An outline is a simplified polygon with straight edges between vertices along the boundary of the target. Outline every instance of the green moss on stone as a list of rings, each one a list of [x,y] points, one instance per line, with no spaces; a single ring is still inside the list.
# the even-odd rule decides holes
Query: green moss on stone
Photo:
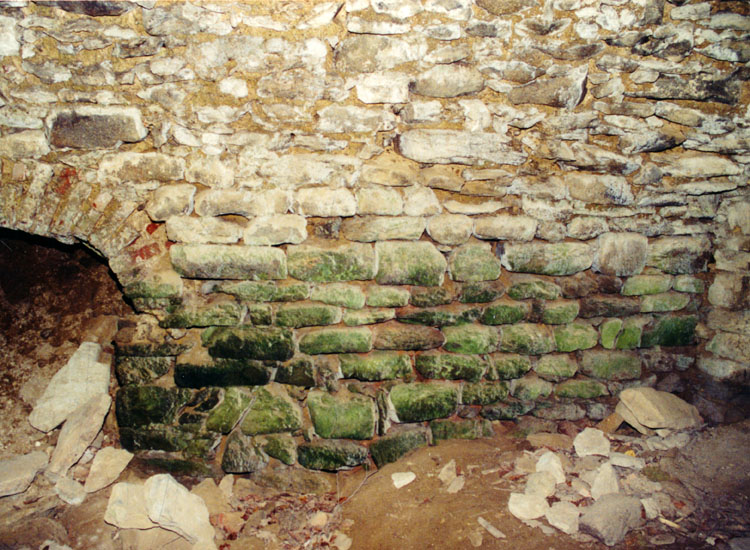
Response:
[[[666,293],[643,296],[641,303],[641,312],[663,312],[676,311],[684,308],[690,301],[690,297],[687,293],[668,292]]]
[[[499,403],[482,407],[481,416],[489,420],[511,420],[524,415],[532,411],[536,405],[534,401],[522,401],[509,399],[505,402]]]
[[[534,299],[554,300],[560,297],[561,293],[560,287],[553,283],[540,279],[527,279],[517,281],[509,288],[507,293],[509,297],[515,300]]]
[[[618,334],[619,334],[623,324],[622,319],[608,319],[602,323],[600,327],[601,339],[601,345],[606,349],[614,349]]]
[[[250,403],[251,397],[244,391],[238,388],[233,387],[226,390],[221,404],[211,411],[206,421],[206,429],[225,434],[229,433],[239,420],[242,414]]]
[[[160,377],[168,372],[175,360],[171,357],[148,357],[126,356],[116,356],[115,369],[118,381],[121,386],[133,384],[146,384]]]
[[[542,318],[542,322],[548,324],[560,325],[570,323],[578,316],[579,310],[579,303],[576,301],[559,300],[557,301],[545,302],[543,306]]]
[[[302,302],[304,303],[296,303],[284,304],[277,310],[276,317],[276,324],[280,326],[296,328],[311,326],[318,326],[335,324],[340,322],[342,317],[342,313],[340,308],[335,306]]]
[[[360,287],[347,284],[335,283],[332,284],[316,286],[312,291],[311,296],[311,300],[322,302],[326,304],[341,306],[352,309],[360,309],[364,307],[366,298],[364,293]]]
[[[428,352],[417,355],[415,361],[415,365],[418,372],[426,378],[437,379],[462,379],[470,381],[477,381],[481,379],[487,368],[486,362],[478,357],[469,355],[462,355],[434,352]]]
[[[208,279],[232,279],[255,280],[283,279],[287,278],[287,258],[282,249],[268,246],[229,245],[215,244],[175,244],[169,248],[169,253],[174,270],[182,276],[187,278]]]
[[[398,385],[391,389],[389,397],[401,422],[418,422],[451,416],[456,410],[458,402],[458,390],[456,386],[440,383],[413,383]]]
[[[375,336],[374,345],[375,349],[394,350],[425,350],[440,347],[445,341],[445,336],[439,329],[431,327],[412,325],[394,322],[390,322],[374,327]]]
[[[147,456],[141,458],[145,464],[161,472],[168,472],[177,476],[181,475],[202,478],[210,477],[213,473],[210,467],[201,461],[166,457],[153,457]]]
[[[499,299],[505,292],[505,288],[502,283],[495,281],[489,281],[485,282],[481,282],[467,283],[462,286],[459,301],[463,303],[487,303]]]
[[[558,352],[569,352],[587,349],[594,347],[598,341],[598,334],[595,328],[587,324],[581,323],[572,323],[555,327],[554,332],[554,337]]]
[[[208,348],[209,353],[214,357],[242,359],[248,358],[252,359],[285,361],[294,355],[294,344],[291,330],[284,328],[258,328],[250,326],[240,327],[220,327],[212,330],[204,345]]]
[[[493,436],[493,432],[491,424],[489,420],[477,418],[473,419],[445,420],[434,420],[430,422],[430,427],[434,441],[452,439],[474,439]]]
[[[172,311],[170,314],[159,323],[161,327],[168,328],[182,328],[216,326],[231,326],[238,325],[242,320],[244,312],[244,308],[237,303],[229,302],[223,302],[199,308],[182,307]]]
[[[370,285],[367,290],[367,305],[373,307],[401,307],[406,306],[409,302],[410,293],[407,289],[395,287],[391,287],[376,285]]]
[[[293,278],[305,281],[324,282],[337,282],[355,280],[367,280],[375,278],[376,262],[375,253],[371,245],[353,243],[333,248],[320,248],[308,245],[288,246],[287,251],[287,259],[289,274]]]
[[[407,323],[419,324],[438,327],[472,322],[478,318],[481,313],[479,308],[449,306],[442,306],[442,307],[418,309],[403,309],[398,312],[397,317],[399,321]]]
[[[529,357],[523,355],[504,353],[494,353],[490,355],[491,367],[489,372],[487,378],[493,380],[509,380],[521,377],[531,369],[531,362]]]
[[[548,397],[551,393],[553,388],[552,384],[536,376],[528,375],[520,379],[514,381],[511,392],[514,397],[522,401],[533,401],[542,398]]]
[[[315,364],[311,358],[303,357],[299,357],[279,366],[276,372],[275,381],[282,384],[294,385],[298,386],[311,387],[315,385]]]
[[[470,354],[478,354],[491,353],[497,349],[498,341],[498,334],[495,328],[471,324],[445,327],[442,330],[446,340],[443,346],[446,350],[457,353]]]
[[[526,302],[519,302],[508,300],[501,300],[492,303],[485,307],[482,317],[482,323],[489,325],[512,324],[516,323],[526,318],[531,313],[531,305]]]
[[[262,450],[260,446],[253,437],[246,435],[239,431],[234,431],[227,439],[226,448],[223,457],[221,466],[223,471],[229,473],[249,473],[259,471],[265,468],[268,458]]]
[[[646,329],[643,334],[641,340],[641,347],[652,347],[657,345],[664,346],[686,346],[695,344],[695,331],[698,321],[697,317],[693,315],[685,316],[665,316],[658,319],[651,328]]]
[[[271,306],[267,304],[247,304],[247,311],[245,319],[245,324],[257,326],[269,326],[273,324],[273,312]]]
[[[345,329],[321,329],[309,332],[303,335],[299,342],[299,348],[301,352],[312,355],[330,353],[364,353],[369,352],[372,348],[372,334],[368,328],[347,328]]]
[[[705,289],[704,281],[691,275],[680,275],[674,278],[673,290],[680,292],[702,294]]]
[[[343,440],[317,440],[312,442],[302,444],[297,448],[299,462],[303,467],[316,470],[333,471],[357,466],[365,462],[368,456],[367,448],[354,442]]]
[[[610,380],[627,380],[640,378],[641,372],[641,362],[639,357],[635,353],[619,351],[587,350],[582,353],[580,366],[583,373],[589,376],[596,378]]]
[[[263,451],[269,456],[277,459],[289,466],[293,465],[297,459],[297,445],[295,441],[291,436],[284,434],[268,435],[263,437],[260,441],[260,445]]]
[[[247,435],[254,435],[293,431],[302,427],[301,412],[298,406],[281,387],[275,386],[269,390],[265,388],[256,388],[253,393],[251,406],[241,423],[240,430]]]
[[[193,430],[175,426],[155,424],[139,428],[120,427],[120,441],[123,447],[132,452],[150,450],[173,452],[183,451],[194,456],[207,456],[209,450],[218,443],[217,435],[203,434],[197,433]]]
[[[416,448],[427,446],[430,441],[430,434],[428,430],[424,428],[414,428],[395,432],[386,435],[373,442],[370,446],[370,452],[376,465],[380,468],[386,464],[394,462]]]
[[[190,390],[174,388],[166,388],[158,386],[127,386],[119,389],[116,395],[116,414],[119,427],[137,427],[146,426],[153,423],[164,424],[169,424],[175,421],[178,410],[189,401],[192,395]]]
[[[578,365],[569,355],[561,354],[552,354],[543,356],[539,359],[534,367],[534,372],[540,377],[549,381],[557,382],[574,376],[578,369]]]
[[[624,322],[622,330],[617,339],[615,348],[619,350],[635,349],[640,346],[642,333],[642,323],[640,320],[628,319]]]
[[[499,381],[495,382],[489,382],[467,383],[464,385],[462,393],[462,403],[468,405],[491,405],[507,398],[509,391],[508,383],[504,381]]]
[[[491,247],[488,243],[480,243],[476,244],[466,244],[456,248],[451,254],[449,260],[449,269],[452,280],[459,281],[474,282],[495,280],[500,276],[501,270],[500,260],[493,253]]]
[[[394,241],[376,242],[375,248],[379,259],[379,267],[375,279],[380,284],[405,284],[427,286],[440,286],[443,282],[447,264],[445,258],[431,243],[424,241],[406,242]]]
[[[672,286],[673,277],[668,275],[636,275],[628,278],[623,285],[621,292],[623,295],[630,296],[649,295],[667,292]]]
[[[137,281],[123,286],[123,292],[128,298],[133,299],[139,298],[144,299],[167,299],[180,298],[182,294],[182,286],[178,284],[164,283],[155,283],[144,281]]]
[[[366,308],[366,309],[354,311],[350,310],[345,310],[343,317],[344,324],[348,326],[357,326],[381,323],[395,318],[396,314],[394,309],[388,309],[382,308],[378,309]]]
[[[521,243],[506,245],[502,261],[504,267],[510,271],[525,273],[531,273],[547,275],[570,275],[591,268],[593,257],[590,246],[584,243],[567,242],[555,243],[534,243]]]
[[[341,372],[344,378],[354,378],[365,381],[374,381],[401,378],[411,374],[412,368],[410,357],[404,353],[389,351],[376,351],[365,355],[345,354],[339,356]]]
[[[523,323],[514,325],[505,325],[500,328],[500,338],[499,351],[532,355],[538,355],[548,353],[555,351],[555,339],[549,326],[537,324]]]
[[[334,395],[317,390],[313,390],[308,394],[307,405],[317,435],[327,439],[371,439],[375,432],[377,415],[375,405],[372,399],[364,396],[342,391]]]
[[[249,359],[235,359],[219,358],[205,362],[200,361],[192,362],[191,357],[179,357],[175,367],[174,379],[177,386],[189,388],[199,388],[209,386],[237,386],[262,385],[269,382],[272,374],[272,365],[261,361]]]
[[[605,385],[600,382],[592,380],[567,380],[556,385],[554,391],[556,396],[562,398],[575,398],[590,399],[608,395],[609,393]]]
[[[453,300],[453,296],[451,292],[445,288],[441,287],[412,287],[409,303],[417,307],[433,307],[441,305],[449,305]]]
[[[243,281],[234,282],[234,280],[211,285],[209,288],[210,292],[219,292],[232,295],[249,302],[279,302],[298,301],[307,299],[310,293],[309,284],[303,283],[279,284],[269,281],[265,282]]]

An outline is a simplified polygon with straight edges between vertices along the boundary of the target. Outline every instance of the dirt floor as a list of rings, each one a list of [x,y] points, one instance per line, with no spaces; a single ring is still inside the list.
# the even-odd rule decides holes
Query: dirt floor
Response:
[[[232,498],[227,502],[210,504],[221,550],[331,548],[362,550],[447,549],[464,548],[544,550],[603,549],[607,547],[584,536],[576,538],[526,525],[509,514],[507,504],[510,493],[523,486],[513,469],[516,458],[534,450],[514,423],[498,423],[495,437],[472,441],[449,441],[415,451],[400,461],[378,470],[357,469],[333,475],[309,473],[277,465],[277,469],[253,478],[235,477]],[[76,349],[91,320],[103,315],[124,315],[131,312],[105,265],[85,249],[64,246],[0,231],[0,389],[0,458],[55,446],[56,431],[47,436],[31,428],[27,421],[32,404],[45,388],[47,382]],[[653,520],[614,548],[725,549],[732,538],[750,536],[750,420],[740,423],[703,429],[685,448],[651,454],[647,457],[660,481],[669,486],[674,505],[681,510],[672,525]],[[145,541],[140,534],[118,530],[102,522],[110,490],[101,490],[76,507],[64,504],[54,493],[45,476],[39,476],[27,493],[0,499],[0,549],[61,549],[56,544],[84,550],[147,550],[151,548],[190,549],[167,532]],[[464,485],[451,493],[438,475],[452,460]],[[139,479],[151,474],[134,462],[120,479]],[[397,490],[391,474],[413,472],[415,481]],[[103,444],[112,444],[117,436],[108,428]],[[497,538],[482,524],[495,528],[505,536]],[[88,465],[82,464],[74,473],[84,477]],[[194,486],[199,480],[180,479],[185,485]],[[582,429],[584,424],[567,426],[568,430]]]

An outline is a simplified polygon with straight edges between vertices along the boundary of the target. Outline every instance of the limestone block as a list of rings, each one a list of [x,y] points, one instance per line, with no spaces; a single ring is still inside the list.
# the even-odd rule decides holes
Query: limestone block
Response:
[[[38,158],[43,156],[50,152],[50,148],[43,130],[27,130],[0,137],[0,156],[6,157],[10,159],[33,158]]]
[[[450,255],[448,263],[451,278],[456,281],[464,281],[473,282],[495,280],[500,276],[501,270],[500,260],[493,253],[490,245],[485,243],[480,244],[466,244],[456,248]]]
[[[307,239],[307,221],[303,216],[292,214],[276,214],[268,216],[259,216],[250,220],[243,233],[243,242],[248,245],[275,245],[288,243],[299,244]]]
[[[17,455],[0,461],[0,497],[16,494],[26,490],[39,472],[43,470],[47,466],[48,460],[47,454],[42,451],[37,451],[24,455]]]
[[[402,155],[415,161],[425,163],[478,165],[491,164],[508,164],[515,165],[522,164],[526,159],[526,155],[510,148],[505,137],[499,134],[437,129],[416,129],[404,132],[399,138],[399,151]]]
[[[443,282],[447,262],[441,253],[430,243],[422,241],[414,242],[380,241],[376,243],[375,247],[379,260],[379,267],[375,279],[380,284],[411,284],[427,286],[440,286]]]
[[[582,243],[556,243],[552,244],[538,243],[513,243],[505,245],[501,264],[510,271],[528,273],[535,273],[549,275],[570,275],[588,269],[592,264],[592,255],[589,245]]]
[[[125,181],[138,182],[144,182],[154,180],[165,182],[183,179],[185,170],[185,160],[158,153],[141,153],[127,152],[108,155],[103,158],[99,165],[98,175],[100,180],[108,183],[119,184]]]
[[[198,193],[195,198],[195,212],[201,216],[218,216],[228,214],[235,214],[248,217],[287,213],[291,206],[291,195],[287,190],[275,189],[256,191],[228,189],[208,189]]]
[[[306,188],[298,190],[295,197],[294,208],[295,212],[306,217],[315,216],[323,217],[340,216],[353,216],[356,212],[356,201],[353,194],[349,190],[345,189],[313,188]]]
[[[173,267],[182,276],[192,278],[225,279],[248,279],[252,280],[283,279],[287,277],[287,266],[286,257],[283,250],[277,248],[258,246],[239,246],[212,244],[186,244],[170,246],[170,256]]]
[[[193,210],[194,200],[196,189],[193,185],[180,184],[162,185],[155,190],[145,206],[147,212],[150,218],[154,221],[164,221],[173,216],[190,214]]]
[[[455,385],[439,382],[401,384],[392,388],[389,394],[389,398],[394,408],[400,422],[418,422],[451,416],[456,410],[458,403],[458,389]]]
[[[418,75],[414,84],[414,92],[423,96],[447,98],[476,93],[480,92],[484,87],[484,75],[472,67],[454,64],[437,65]]]
[[[288,246],[287,252],[289,271],[290,276],[304,281],[327,282],[359,280],[368,280],[375,277],[377,267],[375,253],[371,245],[354,243],[330,248],[323,248],[310,245],[304,245]]]
[[[181,242],[197,244],[230,244],[239,242],[243,229],[239,224],[221,218],[205,217],[194,217],[177,215],[168,217],[166,221],[166,230],[168,239],[175,242]]]
[[[343,438],[348,439],[369,439],[373,437],[377,422],[377,411],[374,401],[370,398],[343,390],[333,395],[320,390],[313,390],[308,394],[307,403],[316,434],[327,439]]]
[[[598,249],[592,266],[595,271],[609,275],[626,276],[639,274],[643,269],[646,263],[648,251],[648,241],[645,236],[635,233],[615,233],[611,232],[600,235],[598,239]]]
[[[352,241],[367,242],[372,242],[396,239],[409,240],[416,240],[420,238],[425,228],[425,221],[423,217],[400,216],[364,216],[349,218],[343,222],[342,229],[346,238]]]
[[[499,214],[492,216],[486,216],[475,218],[474,235],[481,239],[501,240],[524,241],[529,241],[533,239],[537,228],[537,221],[533,218],[523,215],[516,216],[505,214]]]
[[[364,215],[370,214],[395,216],[401,214],[403,210],[403,201],[400,194],[395,190],[390,188],[379,186],[371,186],[358,189],[355,193],[357,201],[357,214]]]
[[[431,238],[440,244],[451,245],[456,245],[465,243],[470,237],[474,226],[472,219],[468,216],[460,214],[439,214],[428,219],[427,226],[427,230]]]
[[[709,256],[710,242],[706,236],[698,237],[661,237],[650,243],[646,264],[671,274],[684,274],[705,271]]]
[[[588,69],[585,65],[571,70],[564,76],[550,77],[541,77],[523,86],[512,89],[508,96],[510,101],[514,104],[540,104],[572,110],[582,101],[586,89],[585,85],[588,73]]]
[[[571,198],[588,203],[599,204],[612,204],[624,206],[633,204],[634,196],[627,181],[624,177],[611,175],[577,173],[566,178]]]

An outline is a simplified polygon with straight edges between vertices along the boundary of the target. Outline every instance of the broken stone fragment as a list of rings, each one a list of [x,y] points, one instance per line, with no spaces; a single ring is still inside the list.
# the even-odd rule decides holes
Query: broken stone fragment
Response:
[[[582,532],[591,534],[609,546],[613,546],[622,541],[629,531],[640,526],[643,521],[641,517],[642,506],[637,498],[620,494],[608,494],[600,498],[592,505],[586,508],[580,518],[580,528]]]
[[[540,104],[572,110],[581,102],[585,94],[588,71],[588,67],[585,65],[571,70],[565,76],[549,77],[541,77],[523,86],[512,89],[508,96],[510,101],[514,104]]]
[[[545,515],[549,508],[546,498],[540,495],[533,494],[511,493],[508,504],[508,507],[511,514],[521,520],[531,520],[536,519]]]
[[[602,431],[594,428],[586,428],[576,436],[574,440],[574,447],[578,456],[581,457],[592,455],[608,456],[610,452],[610,442]]]
[[[703,421],[695,406],[691,405],[675,395],[646,387],[624,389],[620,394],[620,400],[640,424],[653,429],[663,428],[676,429],[694,428],[700,426]]]
[[[106,447],[99,450],[95,456],[84,486],[84,490],[89,493],[95,492],[107,486],[116,480],[129,463],[134,455],[126,450],[113,447]]]
[[[47,119],[47,124],[50,129],[50,142],[55,148],[103,149],[113,148],[118,142],[132,143],[143,140],[148,133],[141,120],[140,111],[134,107],[100,106],[83,106],[58,110]]]
[[[48,462],[48,458],[47,454],[41,451],[37,451],[24,455],[18,455],[0,461],[0,497],[17,494],[26,490],[40,471],[44,470]]]

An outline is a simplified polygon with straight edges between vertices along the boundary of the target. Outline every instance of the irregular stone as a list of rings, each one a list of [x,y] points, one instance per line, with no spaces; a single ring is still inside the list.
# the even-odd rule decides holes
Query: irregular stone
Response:
[[[443,346],[446,350],[458,353],[475,354],[489,353],[496,350],[498,343],[498,335],[495,328],[476,325],[445,326],[442,331],[445,336],[445,342]],[[502,351],[516,351],[514,350],[502,349]]]
[[[244,434],[240,431],[236,430],[227,438],[226,447],[222,460],[221,466],[223,471],[229,473],[247,473],[259,471],[263,469],[267,462],[267,457],[253,438]]]
[[[167,328],[181,328],[215,326],[231,326],[238,325],[245,314],[245,309],[235,302],[219,298],[210,302],[203,307],[197,306],[190,306],[174,307],[171,313],[160,322],[160,326]]]
[[[673,277],[666,275],[639,275],[628,278],[622,288],[621,293],[626,296],[630,296],[649,295],[665,293],[672,288]]]
[[[310,469],[331,471],[358,466],[366,461],[368,454],[367,448],[353,442],[344,440],[316,440],[310,443],[301,444],[298,448],[298,459],[301,466]]]
[[[511,394],[518,399],[524,402],[534,401],[540,398],[547,398],[551,393],[553,388],[552,384],[533,375],[529,375],[512,382]]]
[[[25,158],[38,158],[50,153],[50,148],[43,131],[39,130],[28,130],[0,136],[0,156],[15,160]]]
[[[263,451],[270,457],[275,458],[288,465],[294,465],[297,461],[297,446],[295,441],[290,435],[283,434],[279,435],[268,435],[263,438]]]
[[[553,474],[545,471],[541,471],[530,474],[527,478],[523,494],[540,496],[546,499],[555,493],[556,480]]]
[[[313,290],[310,297],[313,300],[322,302],[331,305],[337,305],[354,309],[360,309],[364,307],[366,298],[364,293],[359,287],[352,285],[334,283],[332,284],[316,286]]]
[[[488,420],[473,418],[475,419],[448,420],[450,419],[438,420],[434,420],[430,422],[430,427],[434,441],[453,439],[476,439],[484,437],[489,437],[493,435],[492,426]],[[448,493],[451,492],[449,483]]]
[[[564,379],[570,378],[574,376],[578,369],[578,365],[567,355],[557,354],[543,355],[537,362],[534,368],[534,372],[540,377],[549,381],[558,382]]]
[[[732,105],[737,103],[740,93],[739,82],[732,74],[725,78],[692,76],[687,79],[677,76],[662,74],[647,88],[636,91],[628,91],[624,94],[629,97],[639,97],[662,100],[667,99],[701,101],[712,101]]]
[[[458,388],[452,385],[436,382],[429,383],[400,384],[391,389],[389,397],[400,422],[418,422],[451,416],[456,410],[458,403]]]
[[[487,378],[493,380],[497,379],[504,380],[519,378],[527,372],[531,370],[531,362],[529,357],[515,354],[495,353],[490,355],[491,365]]]
[[[667,392],[663,392],[647,387],[625,389],[619,394],[620,402],[627,408],[641,425],[654,429],[665,428],[679,430],[698,427],[704,422],[696,407],[689,404],[675,395]]]
[[[535,408],[536,404],[532,401],[523,402],[509,398],[504,402],[493,405],[482,407],[480,415],[489,420],[513,420],[530,412]]]
[[[262,280],[269,279],[283,279],[287,277],[287,268],[286,257],[283,251],[277,248],[265,247],[219,245],[201,244],[183,244],[170,247],[170,256],[173,267],[182,276],[191,278],[238,279]]]
[[[117,378],[120,385],[139,384],[144,384],[153,381],[169,371],[174,361],[171,357],[139,357],[117,356],[115,368]]]
[[[212,357],[240,359],[279,360],[288,360],[293,356],[294,348],[291,331],[287,329],[266,327],[260,328],[249,326],[242,326],[238,327],[218,327],[208,329],[203,335],[204,343]]]
[[[395,217],[377,216],[352,217],[343,222],[342,229],[345,237],[351,241],[368,242],[384,241],[393,239],[416,240],[420,238],[426,227],[425,219],[418,217],[399,216]]]
[[[550,474],[556,484],[565,483],[566,479],[560,456],[551,451],[547,451],[538,458],[535,467],[535,472],[545,472]],[[543,434],[529,434],[538,436]],[[556,434],[546,434],[549,435],[558,435]]]
[[[399,321],[412,324],[421,324],[440,327],[442,326],[460,324],[474,321],[479,317],[481,310],[477,308],[469,308],[457,306],[449,306],[447,307],[425,308],[416,309],[414,308],[406,308],[399,311],[397,317]]]
[[[609,227],[606,221],[600,218],[591,216],[581,216],[573,218],[567,226],[567,236],[581,240],[588,240],[607,232]]]
[[[574,446],[576,453],[579,457],[583,457],[591,455],[609,456],[610,452],[610,442],[602,431],[594,428],[586,428],[574,438]]]
[[[206,420],[205,426],[207,430],[214,431],[225,434],[229,433],[235,426],[244,412],[250,404],[252,398],[246,392],[236,387],[229,387],[224,391],[222,402],[211,411]]]
[[[92,463],[91,468],[84,484],[84,490],[88,493],[92,493],[100,490],[114,482],[124,470],[132,459],[134,455],[126,450],[113,447],[104,447],[97,452]]]
[[[750,385],[750,365],[729,360],[712,357],[699,358],[697,365],[699,370],[715,380],[747,386]]]
[[[507,139],[499,134],[438,129],[415,129],[404,132],[400,137],[398,143],[398,150],[405,157],[422,163],[435,164],[460,164],[481,166],[487,164],[505,164],[518,165],[526,161],[526,155],[510,148],[506,143]]]
[[[40,431],[47,432],[56,427],[68,418],[79,406],[83,402],[96,395],[107,394],[109,389],[110,365],[102,362],[97,362],[102,348],[98,344],[91,342],[83,342],[63,367],[54,375],[41,397],[37,401],[29,417],[30,424]]]
[[[559,286],[553,283],[540,279],[528,277],[529,278],[515,279],[512,285],[508,290],[508,296],[515,300],[535,299],[554,300],[560,296],[561,290]]]
[[[24,492],[29,487],[36,476],[39,472],[45,469],[48,463],[48,455],[42,451],[36,451],[25,455],[16,455],[0,461],[0,497],[3,497]]]
[[[462,286],[459,301],[462,303],[484,303],[491,302],[501,297],[505,291],[505,287],[502,283],[495,281],[490,282],[485,282],[469,283]]]
[[[549,275],[570,275],[588,269],[592,263],[592,256],[589,246],[583,243],[556,243],[552,244],[536,243],[526,243],[522,244],[505,244],[501,265],[510,271],[528,273],[535,273]]]
[[[575,379],[571,380],[567,380],[555,386],[554,392],[557,397],[567,398],[592,399],[598,397],[609,395],[607,388],[603,383],[592,380]]]
[[[378,284],[410,284],[428,286],[437,286],[442,285],[447,264],[445,258],[431,243],[420,241],[407,243],[395,242],[377,242],[375,248],[379,261],[379,268],[375,278]]]
[[[356,106],[333,104],[318,110],[317,115],[318,120],[317,129],[323,133],[348,133],[390,131],[396,127],[397,117],[388,109],[358,107]]]
[[[0,40],[0,57],[19,55],[20,49],[19,34],[16,29],[16,21],[13,17],[0,16],[0,36],[3,36]]]
[[[47,124],[50,129],[50,144],[56,148],[105,149],[113,148],[120,142],[132,143],[143,140],[149,134],[142,123],[139,109],[132,107],[106,106],[90,106],[82,105],[66,110],[58,110],[47,119]]]
[[[350,393],[342,390],[335,394],[330,394],[320,390],[313,390],[308,394],[307,405],[317,435],[327,439],[371,439],[374,435],[377,422],[377,410],[373,400],[364,396]]]
[[[271,216],[260,216],[250,220],[243,233],[243,242],[247,245],[275,245],[288,243],[297,244],[301,243],[307,239],[307,223],[304,217],[292,214],[278,214]]]
[[[296,302],[280,306],[276,313],[276,324],[280,326],[296,328],[311,326],[318,326],[336,324],[340,322],[342,318],[342,313],[340,308],[332,306],[310,303]]]
[[[689,275],[679,275],[674,278],[673,287],[674,291],[698,294],[702,294],[705,289],[704,281],[693,276]]]
[[[715,274],[714,282],[710,286],[708,292],[708,300],[712,305],[735,310],[740,309],[745,309],[750,303],[747,299],[747,289],[750,288],[750,277],[739,273],[720,273]]]
[[[410,292],[406,289],[395,287],[389,287],[377,285],[368,286],[367,293],[367,305],[373,307],[401,307],[406,306],[409,302]]]
[[[411,374],[411,361],[408,355],[404,353],[385,351],[376,351],[366,355],[344,354],[339,356],[341,372],[344,378],[354,378],[365,381],[373,381],[393,379],[405,377]]]
[[[578,301],[557,300],[559,301],[552,301],[544,302],[541,320],[544,323],[557,325],[570,323],[577,317],[580,307]]]
[[[477,93],[484,89],[484,76],[474,68],[456,64],[444,64],[435,66],[417,76],[413,86],[413,92],[424,96],[446,98]]]
[[[467,244],[454,249],[449,258],[448,264],[451,278],[456,281],[466,281],[473,282],[495,280],[500,276],[501,270],[500,260],[495,257],[489,244],[482,243],[480,244]]]
[[[584,318],[605,317],[621,317],[636,314],[640,312],[640,302],[639,298],[608,295],[600,295],[598,296],[587,296],[580,301],[580,308],[579,315]]]
[[[458,355],[435,352],[429,352],[416,355],[415,366],[418,372],[424,377],[430,379],[462,379],[475,382],[481,379],[487,367],[484,361],[476,357],[468,355]]]
[[[631,352],[601,351],[603,350],[587,350],[582,353],[580,366],[583,373],[589,376],[601,379],[614,380],[621,380],[638,379],[641,375],[641,362],[638,356]]]
[[[560,501],[552,504],[545,514],[545,518],[550,525],[569,535],[573,535],[577,533],[579,529],[579,519],[580,513],[577,507],[572,502]]]
[[[545,515],[549,508],[546,498],[539,495],[531,495],[519,493],[511,493],[508,503],[508,507],[511,514],[521,520],[531,520],[536,519]]]
[[[528,241],[533,240],[537,227],[537,221],[529,216],[517,215],[498,214],[493,216],[477,217],[474,223],[474,234],[477,238],[497,240]]]
[[[356,212],[356,201],[353,194],[348,189],[335,189],[317,188],[306,188],[298,190],[295,196],[294,211],[300,215],[307,217],[315,216],[320,217],[347,216],[353,216]]]
[[[641,305],[641,312],[663,312],[676,311],[682,309],[687,306],[690,301],[690,296],[683,293],[669,292],[663,292],[665,293],[647,295],[642,298]]]
[[[174,388],[166,388],[155,386],[127,386],[118,390],[116,397],[116,411],[118,424],[121,428],[126,427],[139,427],[157,423],[169,424],[174,421],[178,410],[189,400],[190,394],[189,390]]]
[[[525,323],[521,323],[514,325],[503,325],[500,329],[500,341],[498,347],[498,351],[535,355],[539,355],[552,352],[556,350],[555,338],[551,329],[545,325]]]
[[[498,382],[490,382],[468,383],[464,384],[461,399],[462,404],[471,405],[491,405],[503,400],[509,395],[509,386],[505,381]]]
[[[185,242],[195,244],[207,243],[230,244],[238,242],[242,235],[242,227],[236,223],[220,218],[199,218],[187,216],[170,216],[166,221],[167,238],[171,241],[178,242]]]
[[[445,341],[445,337],[441,331],[435,328],[423,326],[408,325],[392,321],[379,325],[373,329],[374,336],[373,347],[380,350],[426,350],[440,347]]]
[[[526,318],[531,313],[531,305],[526,302],[518,302],[505,299],[496,301],[488,305],[484,310],[482,317],[482,323],[490,325],[507,324],[514,324]]]
[[[262,361],[245,358],[212,358],[205,350],[201,348],[179,356],[175,364],[174,375],[175,384],[181,387],[201,388],[207,386],[260,385],[269,383],[272,373],[271,367]]]
[[[287,251],[287,261],[290,276],[300,280],[322,282],[329,282],[374,279],[377,267],[375,252],[371,246],[366,244],[351,244],[330,248],[321,248],[309,245],[288,246]]]
[[[688,274],[706,270],[707,263],[709,256],[710,243],[706,237],[661,237],[650,243],[648,256],[646,264],[657,268],[666,273],[675,274]]]
[[[105,156],[99,163],[98,177],[101,181],[116,184],[120,184],[125,181],[136,182],[142,182],[154,180],[165,182],[184,179],[185,164],[183,159],[176,158],[159,153],[144,153],[124,152]]]
[[[411,216],[429,216],[439,214],[442,210],[441,204],[434,191],[428,187],[417,185],[413,185],[404,189],[404,214]]]
[[[395,462],[402,457],[411,451],[417,448],[427,446],[430,440],[430,431],[422,427],[410,429],[394,431],[372,442],[369,449],[375,463],[379,468],[388,463]]]
[[[413,185],[418,178],[418,168],[416,164],[392,152],[387,152],[376,157],[362,166],[362,172],[360,178],[360,183],[397,187],[408,187]]]
[[[372,334],[368,328],[343,328],[341,329],[318,329],[304,334],[300,339],[299,344],[299,348],[302,353],[312,354],[335,353],[365,353],[370,351],[373,346],[373,339]]]
[[[514,104],[539,104],[572,110],[581,102],[585,94],[588,71],[588,67],[585,65],[569,70],[565,76],[549,77],[541,77],[523,86],[513,88],[508,95],[508,99]]]
[[[356,85],[357,98],[363,103],[369,104],[378,103],[408,103],[409,97],[409,88],[412,78],[407,74],[390,71],[384,71],[365,75],[359,79]]]
[[[379,186],[372,186],[358,189],[355,193],[357,201],[357,213],[361,215],[368,215],[366,214],[389,216],[397,216],[403,212],[403,201],[400,193],[396,190],[391,188]]]
[[[151,529],[157,525],[149,518],[144,485],[139,483],[123,482],[113,486],[103,520],[122,529]]]
[[[86,493],[84,490],[83,485],[73,479],[65,477],[60,477],[55,484],[54,489],[55,492],[64,503],[74,506],[82,504],[86,497]]]
[[[648,252],[648,241],[645,236],[634,233],[610,233],[601,234],[598,239],[598,250],[592,266],[594,270],[608,275],[627,276],[639,274],[645,266]]]
[[[604,174],[594,174],[576,173],[567,180],[570,197],[587,203],[600,204],[612,204],[624,206],[633,204],[634,197],[629,184],[624,177]]]
[[[343,72],[368,73],[389,69],[401,64],[420,59],[427,53],[427,44],[421,41],[409,41],[404,39],[373,35],[356,35],[341,41],[335,50],[334,57],[336,67]]]
[[[619,485],[617,475],[611,463],[609,462],[605,462],[597,469],[591,485],[591,495],[594,500],[597,500],[607,494],[614,494],[619,493]]]
[[[642,523],[641,515],[642,507],[640,502],[637,498],[620,494],[610,494],[602,497],[592,505],[587,507],[580,517],[580,531],[593,535],[610,547],[622,541],[630,530],[639,527]]]
[[[432,239],[441,244],[448,245],[459,245],[465,243],[471,236],[474,225],[472,219],[468,216],[460,214],[439,214],[428,219],[427,226],[428,233]]]
[[[280,189],[272,189],[261,191],[252,191],[229,189],[207,189],[198,193],[195,197],[195,212],[201,216],[217,216],[229,214],[235,214],[247,217],[277,214],[286,214],[291,206],[291,197],[288,191]],[[205,178],[201,178],[199,183],[208,184]],[[159,192],[164,187],[160,187],[155,193]],[[194,185],[189,187],[195,189]]]
[[[452,292],[442,287],[412,287],[409,301],[411,305],[418,307],[431,307],[450,304],[454,298]]]
[[[191,213],[193,209],[194,198],[196,191],[195,185],[175,184],[173,185],[164,185],[155,190],[145,206],[146,212],[153,221],[163,221],[174,216],[181,215],[187,215]]]

